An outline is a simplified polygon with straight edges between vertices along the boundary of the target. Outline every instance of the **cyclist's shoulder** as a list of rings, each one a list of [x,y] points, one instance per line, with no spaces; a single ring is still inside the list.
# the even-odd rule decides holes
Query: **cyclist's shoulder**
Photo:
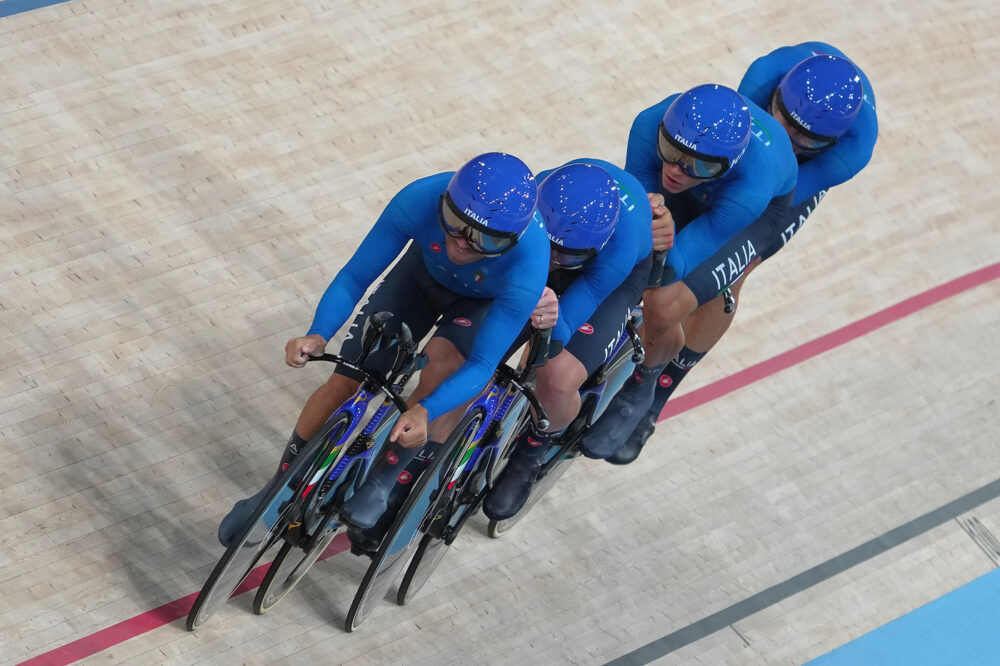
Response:
[[[395,195],[394,200],[404,201],[411,199],[436,198],[443,194],[454,172],[443,172],[421,177],[411,182],[406,185]]]
[[[758,180],[771,176],[773,180],[784,182],[791,175],[797,172],[798,165],[787,133],[776,119],[751,100],[744,98],[751,112],[751,137],[743,158],[737,166],[737,171],[747,177]],[[759,173],[762,168],[766,173]]]
[[[505,282],[510,286],[519,286],[526,285],[533,288],[540,280],[543,284],[548,271],[549,251],[549,241],[541,214],[536,210],[531,220],[515,246],[511,251],[488,261],[496,263],[497,268],[505,274]]]

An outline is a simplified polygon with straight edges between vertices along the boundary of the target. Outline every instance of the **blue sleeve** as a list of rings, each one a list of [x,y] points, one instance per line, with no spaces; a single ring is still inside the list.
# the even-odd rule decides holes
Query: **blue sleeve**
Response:
[[[625,242],[619,243],[619,248],[606,247],[593,259],[591,264],[584,269],[584,273],[575,280],[559,299],[559,312],[557,324],[553,329],[552,337],[566,345],[582,324],[590,317],[601,303],[618,287],[631,272],[635,264],[631,243]]]
[[[537,291],[530,288],[527,283],[513,285],[494,300],[477,331],[475,342],[467,360],[428,396],[419,402],[427,409],[429,421],[461,405],[483,389],[530,316],[540,297],[545,281],[543,267],[537,282]]]
[[[695,218],[677,233],[673,246],[667,254],[667,264],[675,271],[677,280],[682,279],[724,245],[734,235],[753,221],[764,211],[770,199],[753,192],[749,192],[738,198],[726,197],[717,201],[712,208]]]
[[[409,231],[410,221],[400,201],[407,196],[405,188],[392,199],[347,264],[340,270],[326,290],[319,303],[311,326],[307,335],[318,334],[328,341],[346,321],[368,288],[394,260],[413,236]]]

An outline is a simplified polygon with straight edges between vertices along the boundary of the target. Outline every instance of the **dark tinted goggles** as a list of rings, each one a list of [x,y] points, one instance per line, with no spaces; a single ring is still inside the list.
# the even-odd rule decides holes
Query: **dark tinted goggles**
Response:
[[[772,104],[772,116],[777,109],[794,130],[789,133],[789,137],[794,145],[804,152],[817,152],[833,145],[838,137],[820,135],[810,131],[801,125],[799,121],[787,109],[782,99],[780,87],[774,93]]]
[[[455,238],[464,238],[475,251],[486,256],[497,256],[513,248],[518,239],[518,234],[511,232],[503,232],[489,229],[460,211],[449,195],[445,193],[439,200],[439,221],[445,233]]]
[[[550,260],[553,265],[566,269],[578,269],[590,259],[596,256],[597,252],[594,248],[582,249],[577,249],[567,248],[550,241]]]
[[[729,159],[703,155],[681,145],[668,134],[664,126],[660,123],[658,138],[658,151],[660,159],[666,164],[677,164],[688,176],[698,179],[710,179],[719,177],[729,169]]]

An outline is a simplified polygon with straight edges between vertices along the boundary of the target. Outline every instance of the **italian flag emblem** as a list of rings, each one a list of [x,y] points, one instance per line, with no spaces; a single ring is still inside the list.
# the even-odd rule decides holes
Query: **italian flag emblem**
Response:
[[[484,280],[484,275],[479,271],[475,271],[473,277],[473,278],[476,283],[480,283]]]

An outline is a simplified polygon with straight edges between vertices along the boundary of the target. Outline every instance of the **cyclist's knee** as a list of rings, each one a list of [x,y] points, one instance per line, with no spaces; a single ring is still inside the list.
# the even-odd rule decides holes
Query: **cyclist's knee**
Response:
[[[643,308],[643,326],[658,335],[666,335],[674,329],[679,327],[684,321],[697,307],[697,300],[689,289],[681,283],[675,283],[665,287],[647,290],[644,295]]]
[[[452,342],[442,337],[434,337],[428,343],[423,350],[428,360],[426,367],[421,371],[421,382],[428,381],[438,384],[459,369],[465,361],[464,357]]]
[[[338,406],[351,395],[360,387],[360,381],[334,372],[328,380],[315,391],[314,395],[318,398],[325,402],[331,403],[334,408]]]
[[[568,351],[564,350],[555,357],[549,360],[539,370],[536,377],[536,391],[543,404],[551,402],[563,402],[577,397],[579,388],[586,379],[586,370],[582,363]]]

